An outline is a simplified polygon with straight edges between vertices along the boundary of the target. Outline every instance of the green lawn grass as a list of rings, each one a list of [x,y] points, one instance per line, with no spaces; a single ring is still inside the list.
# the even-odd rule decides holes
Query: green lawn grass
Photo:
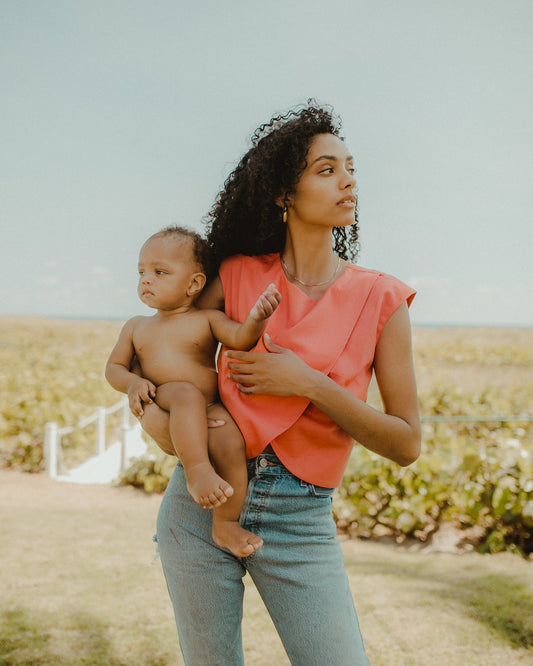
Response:
[[[172,613],[159,561],[153,562],[155,550],[151,540],[161,496],[144,494],[129,487],[85,486],[56,483],[43,476],[0,470],[0,664],[77,665],[81,664],[122,665],[182,665]],[[508,553],[492,555],[411,552],[408,548],[360,541],[344,541],[343,550],[369,657],[373,666],[511,665],[533,663],[533,564]],[[282,666],[289,663],[252,582],[246,580],[244,636],[246,665],[261,666]]]

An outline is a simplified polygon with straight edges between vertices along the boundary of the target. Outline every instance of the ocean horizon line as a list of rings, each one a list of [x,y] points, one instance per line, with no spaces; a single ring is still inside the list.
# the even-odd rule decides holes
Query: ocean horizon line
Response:
[[[427,322],[412,320],[411,324],[413,328],[424,328],[428,329],[443,328],[463,328],[480,329],[484,328],[507,329],[533,329],[533,323],[493,323],[489,322],[485,323],[463,322],[454,321],[452,322]],[[125,322],[135,314],[125,315],[122,317],[98,315],[59,315],[53,314],[47,315],[43,314],[11,313],[0,313],[0,320],[4,318],[15,318],[38,319],[87,322],[92,321],[119,322]]]

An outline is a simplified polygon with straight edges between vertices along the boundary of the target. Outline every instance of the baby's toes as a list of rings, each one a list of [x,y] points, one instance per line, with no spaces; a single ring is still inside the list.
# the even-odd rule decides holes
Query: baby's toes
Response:
[[[242,547],[241,552],[242,550],[242,557],[245,557],[252,554],[259,547],[255,547],[251,544],[247,544]]]
[[[217,501],[214,495],[206,495],[204,496],[200,496],[197,501],[197,502],[202,508],[207,509],[211,509],[218,504],[216,504]]]
[[[209,506],[207,507],[212,509],[217,507],[221,505],[222,501],[219,499],[215,493],[211,493],[208,498]],[[227,500],[226,499],[225,496],[223,501]]]
[[[220,501],[226,501],[226,499],[232,497],[234,493],[234,490],[232,486],[226,483],[222,487],[223,498],[219,498],[222,500]]]
[[[221,488],[218,488],[214,490],[213,494],[209,495],[212,502],[216,502],[216,506],[218,506],[223,503],[227,501],[227,497],[225,493]]]
[[[203,509],[207,509],[211,508],[210,505],[209,501],[205,498],[201,497],[203,498],[199,498],[197,502]]]

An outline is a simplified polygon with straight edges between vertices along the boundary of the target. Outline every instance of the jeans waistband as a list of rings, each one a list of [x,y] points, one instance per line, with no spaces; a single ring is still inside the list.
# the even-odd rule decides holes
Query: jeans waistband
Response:
[[[284,466],[272,449],[270,449],[263,452],[258,456],[247,460],[248,470],[256,474],[284,474],[293,476],[291,472]]]

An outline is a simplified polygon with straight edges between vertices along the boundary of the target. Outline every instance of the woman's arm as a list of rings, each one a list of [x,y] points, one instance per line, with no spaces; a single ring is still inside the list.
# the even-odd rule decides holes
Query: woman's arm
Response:
[[[416,385],[413,366],[409,317],[407,306],[404,302],[389,319],[379,337],[374,362],[374,368],[384,407],[385,413],[376,410],[359,399],[321,372],[311,368],[294,353],[273,343],[265,335],[265,344],[270,354],[230,351],[226,352],[227,357],[244,363],[227,362],[233,378],[243,393],[306,397],[360,444],[373,451],[402,465],[408,465],[418,458],[420,447],[420,426]]]

